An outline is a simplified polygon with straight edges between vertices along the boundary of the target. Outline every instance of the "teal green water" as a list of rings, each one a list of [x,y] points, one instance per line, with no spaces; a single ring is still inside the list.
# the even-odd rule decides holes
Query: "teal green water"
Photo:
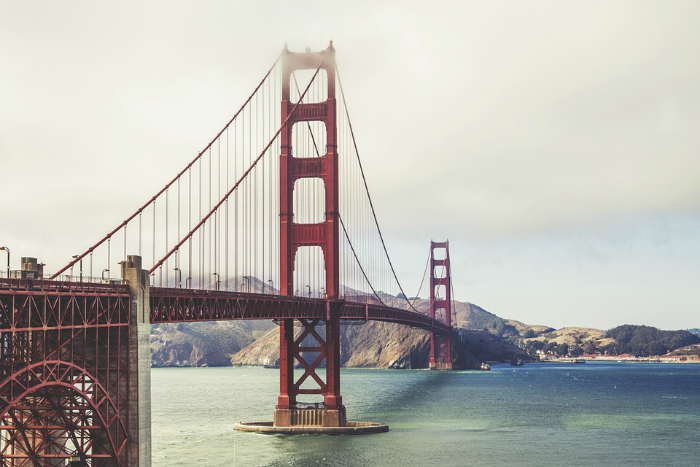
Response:
[[[454,465],[493,466],[523,465],[530,466],[700,466],[700,365],[589,363],[584,365],[528,364],[522,367],[496,364],[490,372],[440,372],[393,370],[342,370],[342,392],[350,420],[377,421],[389,424],[389,433],[361,436],[304,435],[300,436],[266,435],[234,432],[231,425],[238,421],[271,420],[279,386],[277,370],[256,368],[153,369],[152,378],[153,465],[157,467],[176,466],[321,466],[450,466]]]

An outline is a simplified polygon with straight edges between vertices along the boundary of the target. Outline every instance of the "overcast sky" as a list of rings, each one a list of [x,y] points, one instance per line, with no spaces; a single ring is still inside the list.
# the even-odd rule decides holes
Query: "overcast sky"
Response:
[[[287,42],[291,50],[324,49],[332,38],[369,184],[392,255],[407,292],[418,288],[430,239],[450,241],[456,299],[475,303],[499,315],[534,324],[607,328],[626,323],[654,325],[668,330],[700,326],[700,1],[655,1],[315,2],[149,1],[132,2],[0,1],[0,243],[12,248],[13,268],[19,268],[19,256],[38,256],[52,271],[100,237],[158,190],[208,142],[234,113]]]

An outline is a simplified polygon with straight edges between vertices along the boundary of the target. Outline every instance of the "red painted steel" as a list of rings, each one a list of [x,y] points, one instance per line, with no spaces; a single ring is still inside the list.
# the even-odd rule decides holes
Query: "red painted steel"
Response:
[[[431,306],[429,315],[382,305],[365,296],[341,296],[339,281],[339,192],[335,80],[335,52],[331,43],[324,52],[293,53],[285,48],[282,54],[282,113],[280,167],[280,295],[150,287],[151,324],[227,320],[272,319],[280,322],[280,391],[277,409],[295,408],[299,394],[322,395],[325,409],[338,412],[338,421],[345,423],[340,387],[340,320],[378,320],[421,328],[431,332],[431,366],[451,366],[451,286],[448,243],[431,242]],[[0,279],[0,462],[4,466],[55,465],[76,454],[85,465],[126,466],[129,422],[138,414],[129,414],[129,388],[138,376],[130,373],[130,311],[129,287],[122,284],[99,284],[34,280]],[[300,246],[320,246],[324,259],[326,300],[294,296],[293,272],[296,254]],[[313,224],[294,223],[293,199],[295,182],[303,178],[322,179],[325,189],[325,221]],[[327,101],[315,103],[290,102],[290,79],[293,71],[306,69],[325,70],[328,79]],[[292,130],[296,122],[323,121],[326,131],[326,151],[319,157],[303,158],[293,155]],[[205,149],[164,189],[105,238],[52,277],[72,266],[129,222],[177,180],[201,157]],[[215,212],[273,143],[274,137],[249,169],[193,231]],[[298,362],[304,371],[299,379],[294,379],[294,365]],[[434,259],[434,249],[445,248],[445,259]],[[152,271],[183,244],[184,239],[153,267]],[[436,277],[435,266],[445,267],[446,277]],[[437,286],[447,289],[444,299],[435,296]],[[316,371],[325,361],[326,374],[323,380]],[[300,325],[300,334],[295,337],[295,319]],[[444,318],[440,318],[438,310],[444,310]]]
[[[335,52],[331,44],[326,51],[315,53],[294,53],[285,48],[282,59],[282,121],[285,126],[281,134],[280,177],[280,277],[282,295],[293,295],[294,289],[293,280],[294,260],[299,246],[320,246],[324,255],[326,282],[326,293],[329,298],[337,298],[339,294],[339,197],[335,86]],[[317,224],[298,224],[294,222],[293,194],[295,182],[302,178],[321,178],[325,187],[326,220]],[[315,69],[320,68],[326,71],[328,84],[328,97],[326,101],[319,103],[295,105],[290,99],[290,84],[291,76],[294,71],[305,69]],[[318,158],[300,158],[294,156],[292,145],[292,133],[295,123],[318,120],[325,124],[326,132],[326,153]]]
[[[223,133],[227,130],[257,93],[276,66],[281,56],[281,54],[275,61],[263,78],[240,108],[222,129],[198,155],[168,183],[147,202],[135,212],[90,248],[81,254],[74,256],[72,261],[71,261],[51,276],[50,279],[54,279],[89,255],[105,242],[113,237],[119,231],[126,226],[139,215],[149,206],[153,203],[181,178],[215,143]]]
[[[33,280],[2,280],[0,284],[0,425],[2,439],[0,457],[8,458],[8,465],[33,465],[49,458],[66,458],[76,453],[96,465],[123,465],[128,436],[126,430],[129,413],[127,408],[128,366],[128,288],[124,285],[75,283]],[[286,403],[293,407],[299,394],[323,394],[327,408],[341,406],[341,400],[333,397],[339,392],[339,353],[328,342],[338,341],[340,320],[375,320],[398,323],[446,334],[450,331],[446,324],[419,313],[373,304],[283,296],[153,287],[150,291],[152,323],[166,323],[220,320],[271,319],[281,320],[281,330],[294,345],[281,348],[281,360],[299,361],[305,371],[301,379],[294,381],[292,372],[287,373],[287,386],[293,388]],[[314,371],[325,357],[328,377],[324,382]],[[302,335],[294,339],[293,319],[300,320],[304,329]],[[319,389],[304,389],[301,384],[309,378],[318,383]],[[314,351],[319,357],[308,363],[301,354]],[[326,321],[326,336],[316,327]],[[310,346],[306,338],[312,338],[316,343]]]
[[[281,295],[292,296],[294,291],[293,272],[297,251],[300,246],[319,246],[323,252],[326,281],[325,289],[328,299],[337,299],[339,295],[339,191],[335,87],[335,51],[331,43],[326,51],[314,53],[310,52],[298,53],[291,52],[285,47],[282,59],[282,89],[281,118],[285,126],[281,134],[280,177],[280,271]],[[311,393],[323,394],[325,408],[336,409],[341,407],[339,368],[339,316],[331,311],[334,307],[328,302],[325,323],[325,340],[315,331],[309,331],[309,326],[315,327],[320,321],[302,321],[305,330],[302,336],[312,335],[322,348],[313,364],[307,363],[301,349],[302,342],[294,339],[287,319],[280,328],[280,345],[285,357],[280,359],[280,392],[277,405],[277,409],[288,409],[296,403],[298,394],[309,394],[308,390],[300,389],[301,384],[311,375],[320,387]],[[293,204],[295,182],[302,178],[318,178],[323,181],[325,189],[325,221],[317,224],[299,224],[294,221],[294,209]],[[319,103],[295,104],[290,100],[290,86],[293,71],[305,69],[324,69],[327,75],[327,100]],[[295,157],[292,145],[292,133],[295,123],[321,120],[326,126],[326,151],[324,155],[313,159]],[[299,362],[305,370],[304,375],[293,383],[294,360]],[[314,372],[319,363],[326,359],[326,383]]]
[[[434,320],[442,317],[447,328],[451,330],[452,303],[451,298],[451,277],[449,247],[449,241],[441,242],[431,242],[430,253],[430,317]],[[450,340],[451,332],[436,332],[431,329],[431,346],[430,367],[452,369],[451,344]],[[444,250],[444,258],[436,259],[435,250]],[[439,296],[436,289],[444,287],[444,295]],[[436,268],[440,269],[440,274],[436,273]]]
[[[95,466],[120,466],[126,463],[128,409],[129,295],[124,285],[81,284],[31,280],[0,280],[0,457],[7,466],[52,465],[57,461],[77,455],[82,462]]]
[[[269,319],[273,320],[314,319],[327,320],[329,310],[341,320],[350,320],[365,321],[370,320],[390,322],[442,333],[449,332],[450,328],[443,322],[430,316],[403,309],[389,307],[378,304],[340,300],[329,300],[290,296],[218,291],[150,287],[151,324],[185,322]]]

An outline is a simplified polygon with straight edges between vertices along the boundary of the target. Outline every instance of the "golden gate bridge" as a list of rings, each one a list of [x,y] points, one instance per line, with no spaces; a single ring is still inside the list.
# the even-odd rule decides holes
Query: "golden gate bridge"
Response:
[[[343,320],[395,322],[431,332],[430,368],[452,369],[452,289],[448,242],[432,242],[421,286],[430,277],[430,309],[421,314],[405,293],[390,259],[369,192],[332,43],[322,52],[291,52],[286,47],[239,109],[210,142],[168,184],[97,242],[46,278],[38,261],[23,257],[21,270],[9,271],[9,247],[7,277],[0,278],[0,463],[4,466],[47,465],[150,466],[150,324],[253,319],[275,320],[280,326],[280,388],[271,423],[238,426],[242,429],[285,432],[386,430],[386,425],[347,421],[340,385],[340,324]],[[120,180],[121,188],[128,191],[130,180]],[[317,399],[312,405],[301,401],[299,397]]]

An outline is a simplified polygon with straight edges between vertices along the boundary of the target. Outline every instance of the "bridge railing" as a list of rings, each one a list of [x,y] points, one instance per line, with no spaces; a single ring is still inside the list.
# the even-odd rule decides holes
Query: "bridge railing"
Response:
[[[0,278],[0,293],[12,293],[18,290],[39,290],[49,292],[103,294],[101,295],[116,294],[121,295],[128,294],[128,286],[120,281],[114,281],[109,283],[68,281],[59,280],[37,279],[29,279],[23,278],[14,279]]]

